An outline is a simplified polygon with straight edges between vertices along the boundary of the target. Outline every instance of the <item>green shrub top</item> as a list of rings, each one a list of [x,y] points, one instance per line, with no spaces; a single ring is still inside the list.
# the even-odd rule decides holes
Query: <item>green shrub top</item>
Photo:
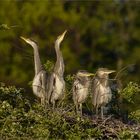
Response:
[[[91,118],[91,116],[83,116],[82,118],[76,115],[73,109],[73,104],[68,105],[64,107],[61,106],[52,111],[50,106],[49,110],[44,108],[37,102],[31,103],[31,101],[24,96],[24,90],[20,88],[16,88],[13,86],[8,87],[4,86],[0,86],[0,107],[1,105],[0,112],[0,138],[3,139],[36,139],[34,138],[41,139],[86,139],[91,138],[100,139],[125,138],[140,138],[140,134],[138,132],[138,127],[134,128],[124,124],[120,121],[114,118],[110,119],[110,117],[102,121],[96,118]]]

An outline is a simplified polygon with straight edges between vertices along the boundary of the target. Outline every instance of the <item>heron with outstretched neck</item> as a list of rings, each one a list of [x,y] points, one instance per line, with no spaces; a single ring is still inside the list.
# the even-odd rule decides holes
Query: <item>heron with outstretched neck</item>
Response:
[[[28,38],[22,37],[21,35],[21,39],[23,40],[33,48],[34,52],[34,60],[35,70],[35,74],[32,84],[33,93],[38,97],[41,99],[41,104],[44,105],[45,105],[46,95],[46,90],[47,78],[47,74],[45,70],[44,70],[42,65],[41,62],[39,54],[38,46],[36,42]]]
[[[49,81],[48,88],[48,94],[49,98],[48,96],[49,101],[53,104],[53,110],[55,107],[56,101],[62,99],[64,96],[65,87],[64,74],[64,62],[61,50],[60,49],[60,45],[63,40],[66,33],[66,30],[64,33],[57,37],[56,42],[55,40],[55,45],[56,59],[57,57],[56,61],[53,71],[51,74]]]
[[[111,101],[112,95],[111,89],[109,85],[109,74],[116,72],[113,70],[109,70],[106,68],[99,68],[97,71],[93,81],[92,90],[92,103],[96,110],[96,115],[98,115],[98,110],[100,107],[101,111],[101,117],[103,120],[104,111],[104,107]]]
[[[88,96],[89,92],[90,80],[90,76],[94,76],[94,74],[92,73],[90,73],[84,70],[81,70],[77,72],[73,85],[72,89],[73,95],[73,100],[76,107],[76,113],[78,114],[80,110],[80,114],[82,117],[82,102],[83,104],[86,100]]]

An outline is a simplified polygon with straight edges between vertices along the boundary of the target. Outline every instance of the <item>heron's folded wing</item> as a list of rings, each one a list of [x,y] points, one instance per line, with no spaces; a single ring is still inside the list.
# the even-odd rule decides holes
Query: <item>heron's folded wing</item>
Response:
[[[77,97],[78,85],[78,80],[75,80],[73,84],[72,90],[73,94],[73,98],[74,102],[76,101]]]
[[[95,107],[97,104],[97,102],[99,98],[99,81],[96,79],[94,79],[92,90],[93,94],[92,97],[93,95],[92,99],[93,97],[92,102],[92,103]]]

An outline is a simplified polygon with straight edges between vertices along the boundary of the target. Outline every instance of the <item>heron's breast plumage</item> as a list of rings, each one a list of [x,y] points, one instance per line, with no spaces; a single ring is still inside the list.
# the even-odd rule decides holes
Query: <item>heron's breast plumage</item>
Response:
[[[32,85],[33,91],[33,93],[37,96],[41,98],[43,97],[43,90],[46,90],[44,89],[43,89],[41,81],[41,75],[42,73],[41,72],[39,73],[34,77]]]
[[[57,75],[55,75],[55,79],[54,90],[53,91],[52,100],[55,99],[56,100],[60,98],[61,98],[64,93],[65,85],[64,79],[61,78],[60,80],[60,77]]]
[[[98,90],[99,94],[98,92],[99,95],[98,104],[103,105],[101,104],[106,104],[111,100],[112,96],[111,90],[109,86],[105,87],[101,85],[99,87],[99,92]]]
[[[75,87],[76,87],[74,92],[75,94],[74,93],[73,97],[75,101],[75,102],[79,103],[83,103],[86,99],[88,95],[88,85],[84,85],[82,84],[78,81],[76,82],[75,83]]]

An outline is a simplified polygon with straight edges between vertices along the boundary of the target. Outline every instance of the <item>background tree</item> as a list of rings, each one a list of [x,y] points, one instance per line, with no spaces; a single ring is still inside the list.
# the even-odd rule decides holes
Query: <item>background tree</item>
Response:
[[[0,24],[7,24],[11,29],[5,29],[1,28],[0,33],[0,59],[1,57],[0,66],[0,80],[12,84],[27,86],[27,82],[33,77],[33,67],[32,50],[24,45],[18,36],[22,35],[33,38],[39,42],[41,58],[44,64],[48,59],[55,62],[55,52],[53,48],[54,42],[58,34],[67,29],[68,33],[62,49],[66,66],[66,73],[75,73],[79,69],[86,69],[93,72],[99,67],[107,67],[119,70],[124,67],[130,64],[135,64],[122,72],[121,78],[125,80],[126,84],[129,80],[139,81],[139,71],[140,67],[139,64],[140,58],[139,54],[140,50],[139,43],[140,45],[139,36],[140,33],[139,28],[139,1],[114,1],[116,0],[108,1],[66,1],[62,0],[58,1],[57,0],[49,1],[41,1],[11,0],[7,1],[1,1],[0,10]]]

